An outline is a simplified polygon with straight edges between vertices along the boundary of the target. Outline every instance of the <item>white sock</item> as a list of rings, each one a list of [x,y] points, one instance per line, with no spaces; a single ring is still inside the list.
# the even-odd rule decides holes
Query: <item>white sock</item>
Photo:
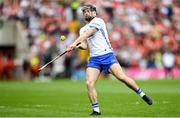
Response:
[[[141,97],[143,97],[145,94],[140,88],[136,90],[136,93]]]
[[[145,95],[144,91],[143,93],[142,91],[139,95],[142,97]]]
[[[93,110],[99,113],[100,113],[99,106],[98,102],[93,104],[92,105]]]

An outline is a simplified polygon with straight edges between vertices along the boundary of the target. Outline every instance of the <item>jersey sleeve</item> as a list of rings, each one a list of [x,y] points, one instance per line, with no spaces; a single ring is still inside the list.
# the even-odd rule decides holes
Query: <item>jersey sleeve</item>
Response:
[[[79,35],[82,35],[83,34],[83,30],[82,27],[79,31]]]
[[[98,31],[100,29],[101,29],[103,22],[103,20],[99,18],[96,18],[92,20],[89,25],[89,28],[94,28]]]

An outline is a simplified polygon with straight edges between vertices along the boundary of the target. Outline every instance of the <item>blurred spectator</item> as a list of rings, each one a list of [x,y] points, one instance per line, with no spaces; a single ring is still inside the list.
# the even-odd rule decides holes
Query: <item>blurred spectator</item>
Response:
[[[166,75],[168,78],[169,76],[172,77],[172,70],[175,65],[175,57],[174,53],[173,53],[169,50],[167,50],[163,53],[162,58],[162,62],[164,66]]]
[[[16,66],[15,63],[15,62],[12,55],[7,52],[4,53],[0,52],[0,81],[1,79],[4,80],[9,80],[14,79],[15,72],[14,74],[14,71],[16,70],[14,70]]]

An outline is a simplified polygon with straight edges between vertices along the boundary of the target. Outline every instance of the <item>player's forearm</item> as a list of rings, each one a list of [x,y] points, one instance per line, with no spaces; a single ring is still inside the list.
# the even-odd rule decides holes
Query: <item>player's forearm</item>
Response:
[[[69,52],[73,50],[73,49],[78,47],[79,45],[80,44],[87,39],[89,39],[87,38],[94,34],[97,30],[95,29],[89,29],[89,30],[85,32],[81,35],[68,47],[66,51]]]
[[[76,45],[86,40],[88,37],[87,35],[82,35],[78,37],[74,42],[75,46]]]
[[[86,41],[82,41],[84,42],[80,42],[82,43],[75,48],[78,48],[84,50],[86,50],[88,47]]]
[[[75,46],[76,45],[86,40],[87,38],[88,40],[88,36],[89,37],[95,33],[96,31],[96,29],[91,29],[85,32],[77,38],[74,42]]]

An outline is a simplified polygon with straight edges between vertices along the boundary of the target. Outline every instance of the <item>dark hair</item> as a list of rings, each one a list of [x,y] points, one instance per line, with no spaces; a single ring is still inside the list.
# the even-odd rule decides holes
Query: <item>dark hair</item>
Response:
[[[87,4],[83,6],[81,10],[82,10],[82,12],[87,9],[91,9],[89,10],[97,12],[96,9],[96,7],[95,6],[90,4]]]

